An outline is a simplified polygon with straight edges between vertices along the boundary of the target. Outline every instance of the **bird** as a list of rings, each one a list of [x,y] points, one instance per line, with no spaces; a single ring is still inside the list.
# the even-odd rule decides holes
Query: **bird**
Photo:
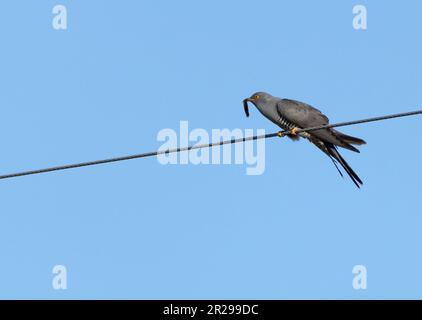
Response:
[[[338,150],[339,147],[356,152],[360,152],[354,145],[363,145],[367,143],[359,138],[347,135],[338,131],[333,128],[328,128],[307,132],[296,132],[301,129],[330,124],[327,116],[317,109],[308,104],[294,100],[275,97],[268,93],[264,92],[256,92],[251,96],[243,100],[244,111],[248,118],[249,114],[248,102],[252,103],[259,111],[265,117],[285,131],[289,131],[288,137],[294,140],[298,140],[302,137],[308,140],[329,157],[342,177],[344,176],[338,166],[339,163],[356,186],[359,188],[364,184],[360,178],[341,155]],[[285,135],[281,131],[277,134],[281,137]]]

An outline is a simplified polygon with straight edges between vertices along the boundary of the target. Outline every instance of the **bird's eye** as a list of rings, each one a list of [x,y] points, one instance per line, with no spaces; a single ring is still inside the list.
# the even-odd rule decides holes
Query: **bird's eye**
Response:
[[[259,98],[259,95],[255,95],[254,98],[256,100],[260,99]]]

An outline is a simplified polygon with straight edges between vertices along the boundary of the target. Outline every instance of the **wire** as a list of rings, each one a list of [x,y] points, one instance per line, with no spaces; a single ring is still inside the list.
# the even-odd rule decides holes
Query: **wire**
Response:
[[[284,131],[281,131],[274,133],[241,138],[211,143],[171,149],[138,154],[119,157],[100,160],[66,165],[46,168],[3,175],[0,175],[0,180],[50,172],[97,165],[134,159],[157,156],[163,154],[177,153],[196,149],[209,148],[228,144],[232,144],[254,140],[259,140],[288,135],[293,130],[288,130]],[[422,110],[402,113],[383,116],[351,121],[306,128],[296,129],[296,133],[313,131],[330,128],[339,127],[371,122],[379,121],[396,118],[422,114]]]

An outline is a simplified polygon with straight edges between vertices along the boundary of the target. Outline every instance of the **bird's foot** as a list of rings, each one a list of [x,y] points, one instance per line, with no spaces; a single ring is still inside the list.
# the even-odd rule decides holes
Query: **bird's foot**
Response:
[[[278,138],[279,137],[284,137],[285,136],[284,132],[280,131],[277,133]]]
[[[291,128],[290,135],[297,136],[297,131],[300,129],[296,127],[295,126],[292,130]]]

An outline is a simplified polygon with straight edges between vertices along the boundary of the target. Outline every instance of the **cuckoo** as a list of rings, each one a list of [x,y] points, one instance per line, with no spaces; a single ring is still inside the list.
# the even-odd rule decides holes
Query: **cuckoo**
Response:
[[[364,140],[341,133],[333,128],[329,128],[306,132],[295,132],[299,129],[314,127],[329,124],[329,119],[319,110],[305,103],[293,100],[278,98],[264,92],[257,92],[250,97],[243,100],[244,108],[247,118],[249,114],[248,102],[251,102],[268,119],[283,129],[290,132],[287,136],[294,140],[298,140],[302,137],[308,140],[322,151],[331,159],[341,176],[343,175],[337,164],[338,162],[358,188],[364,183],[340,154],[337,147],[341,147],[356,152],[360,151],[353,145],[362,145],[367,143]],[[284,136],[280,132],[279,136]]]

